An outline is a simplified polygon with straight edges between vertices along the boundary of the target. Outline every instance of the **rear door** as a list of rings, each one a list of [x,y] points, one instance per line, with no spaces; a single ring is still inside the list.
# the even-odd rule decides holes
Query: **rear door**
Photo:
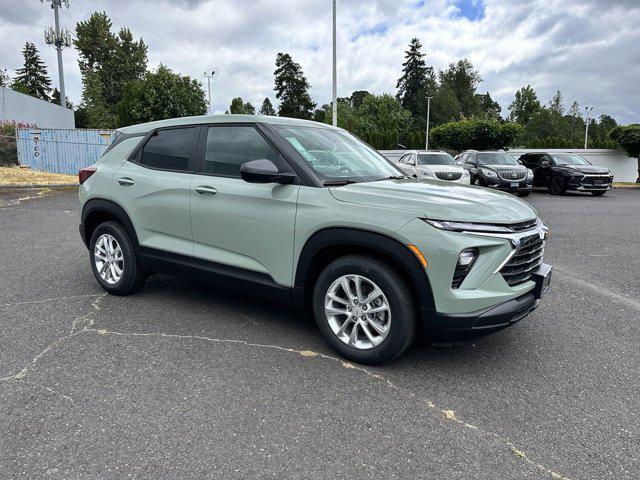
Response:
[[[113,199],[124,208],[131,219],[141,246],[192,257],[193,253],[193,245],[189,212],[190,185],[195,165],[195,157],[199,127],[161,128],[143,140],[143,144],[133,158],[124,162],[114,177]]]
[[[211,282],[216,274],[229,268],[254,280],[276,281],[279,285],[292,286],[293,241],[296,206],[299,185],[263,184],[248,183],[240,178],[240,165],[253,160],[268,159],[274,162],[281,171],[293,172],[268,139],[252,124],[217,124],[203,127],[198,154],[198,173],[191,179],[190,208],[194,242],[194,253],[196,266],[200,267],[199,274]]]

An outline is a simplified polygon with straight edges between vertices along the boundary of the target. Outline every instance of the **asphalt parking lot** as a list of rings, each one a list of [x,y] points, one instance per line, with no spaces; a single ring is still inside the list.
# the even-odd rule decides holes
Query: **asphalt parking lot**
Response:
[[[546,247],[546,261],[555,265],[553,286],[537,311],[512,328],[472,344],[446,348],[417,344],[398,360],[381,367],[362,368],[338,359],[325,345],[309,315],[241,295],[205,288],[187,280],[155,275],[140,293],[127,297],[105,296],[94,279],[77,230],[78,206],[75,190],[39,196],[34,191],[0,194],[0,478],[362,478],[637,479],[640,471],[640,281],[640,190],[615,190],[600,198],[582,195],[555,197],[535,192],[528,199],[554,232]]]

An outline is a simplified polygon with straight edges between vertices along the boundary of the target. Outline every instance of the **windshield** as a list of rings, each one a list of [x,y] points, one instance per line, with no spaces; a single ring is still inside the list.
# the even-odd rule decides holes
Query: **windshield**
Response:
[[[477,154],[478,164],[481,165],[519,165],[515,158],[510,155],[503,152],[481,152]]]
[[[326,181],[334,181],[347,180],[357,182],[373,181],[391,177],[404,177],[404,174],[377,152],[347,132],[325,128],[301,126],[280,126],[274,125],[289,144],[302,155],[312,169],[319,174]]]
[[[455,161],[451,155],[444,153],[440,153],[420,154],[420,152],[417,156],[419,166],[420,165],[456,165]]]
[[[556,164],[557,165],[592,165],[588,161],[581,156],[576,154],[553,154],[552,157]]]

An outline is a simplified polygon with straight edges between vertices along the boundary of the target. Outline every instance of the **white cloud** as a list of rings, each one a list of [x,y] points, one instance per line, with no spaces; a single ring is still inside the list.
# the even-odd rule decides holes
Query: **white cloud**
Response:
[[[594,114],[609,113],[623,123],[640,121],[640,48],[640,4],[635,0],[604,1],[558,0],[486,0],[473,5],[484,4],[484,16],[474,21],[468,20],[452,0],[381,0],[365,2],[358,0],[338,0],[339,96],[345,96],[358,89],[394,93],[405,49],[411,37],[417,36],[422,42],[429,61],[438,69],[462,57],[469,58],[485,79],[479,90],[490,92],[502,105],[504,114],[517,89],[529,83],[535,88],[541,101],[546,102],[558,88],[563,94],[567,104],[576,99],[580,104],[594,105]],[[213,84],[214,108],[223,112],[236,95],[259,106],[266,95],[274,101],[273,76],[275,56],[278,51],[287,51],[300,63],[312,86],[311,94],[318,104],[328,103],[331,90],[331,0],[126,0],[71,1],[71,8],[62,12],[61,23],[72,30],[76,22],[87,18],[92,11],[105,10],[112,19],[115,27],[128,26],[149,45],[150,67],[162,62],[179,72],[204,81],[203,72],[215,68],[216,74]],[[51,9],[35,0],[12,2],[0,1],[0,37],[4,40],[0,53],[0,66],[12,70],[21,66],[21,47],[27,39],[36,43],[57,85],[56,51],[44,44],[42,29],[54,22]],[[67,93],[77,103],[82,92],[75,50],[64,51]]]

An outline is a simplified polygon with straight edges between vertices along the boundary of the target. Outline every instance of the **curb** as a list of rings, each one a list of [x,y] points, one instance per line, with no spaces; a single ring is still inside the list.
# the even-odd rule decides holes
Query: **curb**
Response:
[[[45,184],[41,185],[25,184],[20,184],[0,185],[0,190],[5,189],[41,189],[45,188],[49,189],[64,188],[76,188],[80,186],[76,182],[71,184]]]

